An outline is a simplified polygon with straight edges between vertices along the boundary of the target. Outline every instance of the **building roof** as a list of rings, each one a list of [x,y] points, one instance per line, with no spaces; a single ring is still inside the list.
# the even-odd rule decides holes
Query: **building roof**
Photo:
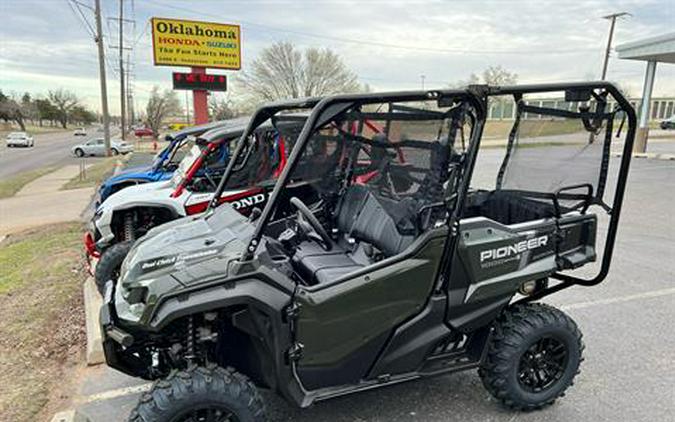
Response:
[[[648,61],[654,61],[666,63],[675,63],[675,32],[666,34],[630,42],[619,45],[615,48],[621,59]]]

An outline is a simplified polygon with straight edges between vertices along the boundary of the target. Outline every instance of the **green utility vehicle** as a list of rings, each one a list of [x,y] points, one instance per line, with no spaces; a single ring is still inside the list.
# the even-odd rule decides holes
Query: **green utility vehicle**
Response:
[[[534,301],[570,286],[595,286],[608,275],[628,171],[636,121],[633,108],[612,84],[601,82],[501,87],[478,85],[464,89],[346,95],[275,103],[258,109],[244,132],[213,198],[219,198],[248,152],[251,132],[285,114],[311,110],[265,206],[244,217],[230,205],[213,202],[204,214],[180,219],[152,229],[134,244],[122,266],[119,281],[107,283],[101,320],[107,364],[123,372],[155,382],[129,417],[133,421],[264,421],[266,411],[258,389],[270,389],[302,408],[338,396],[477,367],[486,389],[507,407],[520,410],[537,409],[552,403],[571,385],[582,360],[583,343],[577,324],[560,310]],[[508,140],[482,139],[488,113],[494,107],[516,107]],[[610,163],[610,144],[623,141],[623,157]],[[558,103],[543,103],[541,96],[561,95]]]

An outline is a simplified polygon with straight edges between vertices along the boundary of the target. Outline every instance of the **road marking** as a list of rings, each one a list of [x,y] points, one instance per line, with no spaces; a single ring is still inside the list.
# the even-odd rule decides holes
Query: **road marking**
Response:
[[[660,290],[638,294],[599,300],[585,302],[581,302],[560,306],[561,309],[566,310],[581,309],[601,305],[607,305],[628,302],[637,300],[661,297],[675,295],[675,288],[669,288]],[[134,394],[142,393],[150,390],[152,383],[148,383],[140,385],[115,389],[87,396],[77,402],[82,404],[105,400],[115,399],[116,398]]]
[[[126,387],[86,396],[80,403],[88,403],[97,401],[108,400],[128,395],[136,394],[145,392],[150,390],[152,383],[149,383],[130,387]]]
[[[601,299],[593,301],[575,303],[561,306],[561,309],[565,310],[578,309],[582,309],[598,305],[604,305],[620,303],[636,300],[660,297],[671,295],[675,294],[675,288],[668,288],[665,289],[625,296],[606,299]]]

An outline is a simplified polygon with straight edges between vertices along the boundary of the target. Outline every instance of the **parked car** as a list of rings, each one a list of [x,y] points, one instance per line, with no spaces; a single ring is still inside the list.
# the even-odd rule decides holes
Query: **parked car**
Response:
[[[515,411],[534,411],[553,404],[571,386],[583,360],[583,337],[575,321],[560,309],[536,301],[570,287],[587,298],[609,273],[631,156],[624,153],[611,174],[608,163],[616,113],[627,115],[626,151],[633,147],[636,119],[632,106],[614,85],[602,82],[512,86],[472,86],[465,89],[357,94],[274,103],[257,111],[233,154],[214,197],[234,178],[238,162],[245,163],[258,138],[251,136],[265,120],[274,122],[285,108],[314,106],[262,210],[246,218],[226,203],[199,216],[180,219],[151,230],[128,249],[116,282],[108,281],[99,319],[107,365],[124,373],[154,382],[132,411],[129,421],[235,420],[241,422],[266,422],[264,399],[257,390],[262,388],[304,408],[327,399],[474,368],[494,400]],[[495,160],[490,168],[498,175],[490,190],[473,171],[480,150],[488,100],[508,95],[515,99],[517,112],[545,120],[561,119],[579,129],[577,140],[563,155],[559,146],[531,148],[509,141],[501,162]],[[557,91],[576,103],[572,110],[534,106],[523,99]],[[376,177],[361,185],[352,175],[361,157],[382,156]],[[385,133],[361,132],[368,119],[385,123]],[[528,136],[528,126],[515,118],[511,137]],[[598,330],[608,329],[606,320],[584,321]],[[313,194],[298,196],[292,190],[302,184]],[[583,105],[592,99],[599,103],[592,112]],[[296,213],[279,213],[288,201]],[[405,162],[396,164],[392,158],[404,154]],[[606,113],[611,99],[618,107]],[[397,187],[396,179],[410,181]]]
[[[25,132],[13,132],[7,135],[6,142],[7,147],[15,147],[19,146],[26,147],[30,147],[34,146],[34,138]]]
[[[248,121],[248,117],[214,122],[207,124],[188,128],[175,134],[166,136],[166,140],[170,144],[156,155],[152,163],[144,166],[140,166],[127,169],[105,180],[99,187],[97,205],[104,202],[110,195],[130,186],[170,179],[191,144],[191,140],[212,129],[228,127],[243,124]]]
[[[147,127],[141,127],[143,128],[138,128],[134,130],[134,134],[135,136],[140,138],[145,137],[150,137],[154,136],[154,133],[152,129]]]
[[[87,136],[87,132],[86,132],[85,128],[79,127],[81,128],[76,128],[73,133],[73,136]]]
[[[189,124],[185,123],[172,123],[167,126],[167,130],[174,131],[182,130],[190,126]]]
[[[71,148],[72,154],[78,157],[89,156],[106,156],[105,145],[104,138],[95,138],[81,144],[76,145]],[[133,145],[118,139],[111,139],[111,155],[125,154],[133,151]]]
[[[661,121],[660,126],[661,129],[666,130],[671,129],[675,129],[675,115],[674,115],[669,118],[665,120]]]

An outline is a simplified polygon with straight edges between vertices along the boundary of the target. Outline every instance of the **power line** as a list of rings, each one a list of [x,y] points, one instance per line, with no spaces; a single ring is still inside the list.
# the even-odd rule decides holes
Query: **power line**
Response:
[[[85,25],[84,29],[94,38],[96,38],[95,30],[89,23],[84,14],[80,8],[80,3],[74,0],[66,0],[66,2],[78,21],[79,21]],[[79,16],[77,15],[79,11]],[[75,8],[73,5],[74,2]]]
[[[422,51],[451,54],[483,54],[518,55],[540,55],[563,54],[573,54],[585,52],[595,51],[595,49],[587,48],[567,49],[551,50],[553,49],[539,50],[490,50],[443,48],[394,44],[360,39],[354,39],[339,37],[307,32],[284,29],[235,18],[239,22],[246,25],[263,28],[269,31],[291,34],[308,37],[335,41],[353,44],[365,45],[404,50]],[[204,12],[197,12],[192,9],[185,8],[169,4],[159,3],[153,0],[145,0],[149,3],[152,3],[158,6],[212,18],[221,18],[222,16]]]
[[[145,25],[143,30],[139,36],[135,38],[134,42],[132,44],[132,48],[135,48],[147,32],[150,26],[150,21],[146,21],[146,25]]]

